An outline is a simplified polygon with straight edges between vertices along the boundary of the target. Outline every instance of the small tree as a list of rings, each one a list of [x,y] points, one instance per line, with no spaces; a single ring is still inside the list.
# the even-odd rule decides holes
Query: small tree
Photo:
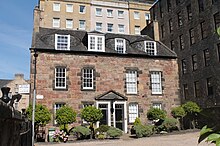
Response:
[[[156,108],[150,108],[147,113],[147,118],[150,120],[164,120],[166,116],[166,112],[160,109]]]
[[[178,106],[178,107],[173,108],[171,111],[172,116],[177,119],[180,123],[180,126],[182,130],[183,128],[183,117],[187,116],[186,115],[186,113],[182,106]]]
[[[195,129],[195,118],[197,115],[201,110],[200,107],[194,102],[191,101],[187,102],[184,104],[182,106],[186,113],[189,118],[190,122],[190,125],[192,125],[192,128]]]
[[[96,122],[101,120],[103,116],[102,112],[101,110],[96,108],[97,107],[92,106],[88,106],[84,108],[81,110],[81,118],[90,123],[90,127],[92,132],[91,133],[91,138],[92,138],[94,133],[94,129],[93,126],[95,122],[96,124]]]
[[[63,124],[64,131],[67,132],[67,124],[70,124],[76,121],[76,112],[74,111],[73,110],[71,107],[67,106],[62,106],[61,108],[56,111],[56,120],[58,124],[58,125],[62,126]]]

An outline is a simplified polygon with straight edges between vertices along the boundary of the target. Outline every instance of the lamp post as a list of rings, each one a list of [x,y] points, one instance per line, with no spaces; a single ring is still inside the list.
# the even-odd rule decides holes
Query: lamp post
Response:
[[[36,66],[38,54],[36,53],[36,49],[34,49],[34,83],[33,87],[34,85],[33,90],[33,102],[32,105],[33,105],[32,109],[33,107],[32,112],[32,146],[34,146],[34,140],[35,136],[34,138],[35,132],[35,112],[36,98]]]

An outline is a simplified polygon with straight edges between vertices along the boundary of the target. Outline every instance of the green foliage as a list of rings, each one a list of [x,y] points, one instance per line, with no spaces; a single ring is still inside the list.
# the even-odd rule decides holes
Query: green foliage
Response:
[[[140,118],[137,117],[135,120],[133,125],[141,125],[142,124]]]
[[[173,108],[171,112],[172,116],[175,118],[183,118],[186,114],[186,113],[182,106],[178,106],[178,107]]]
[[[64,125],[59,125],[59,127],[61,131],[64,130],[64,132],[67,128],[68,130],[68,125],[66,124]]]
[[[170,131],[177,129],[177,127],[178,121],[176,119],[172,118],[165,118],[165,119],[161,125],[160,126],[161,128],[168,132],[172,132]]]
[[[76,119],[76,112],[74,112],[72,108],[68,106],[62,106],[61,108],[56,111],[56,120],[59,126],[60,125],[64,125],[64,127],[64,128],[66,127],[65,125],[67,124],[69,124],[73,123]],[[64,130],[68,130],[66,129],[64,129]]]
[[[136,135],[136,137],[140,138],[143,137],[148,137],[153,134],[153,126],[147,125],[145,126],[141,124],[137,125],[134,126],[134,127]]]
[[[112,138],[116,138],[122,136],[123,133],[122,130],[119,129],[114,127],[110,127],[108,131],[107,130],[107,135]]]
[[[104,134],[98,134],[97,137],[99,139],[105,139],[106,137],[106,135]]]
[[[218,35],[220,36],[220,27],[218,27],[217,30],[216,30]]]
[[[160,109],[156,108],[150,108],[147,113],[147,118],[150,120],[156,120],[161,119],[161,120],[165,119],[166,115],[166,112]]]
[[[84,108],[81,110],[81,118],[88,122],[91,122],[92,123],[92,127],[94,123],[100,120],[103,116],[102,112],[101,110],[96,108],[97,107],[92,106],[88,106]]]
[[[99,128],[95,129],[95,133],[103,133],[108,131],[110,127],[111,126],[105,125],[101,125]]]
[[[84,139],[88,137],[91,133],[91,130],[89,128],[82,126],[76,126],[76,127],[72,129],[73,130],[69,132],[72,133],[76,134],[77,138],[80,139]]]
[[[45,126],[51,119],[51,114],[47,107],[41,104],[36,104],[35,109],[35,124],[38,126]],[[30,106],[27,108],[27,112],[26,110],[29,120],[32,120],[32,105],[28,105]]]
[[[190,102],[186,102],[186,103],[182,105],[183,108],[187,114],[193,114],[198,113],[202,110],[200,108],[195,102],[189,101]]]

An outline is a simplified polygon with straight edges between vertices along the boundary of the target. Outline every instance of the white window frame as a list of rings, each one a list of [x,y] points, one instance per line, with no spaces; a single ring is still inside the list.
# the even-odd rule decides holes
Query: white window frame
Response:
[[[134,19],[140,19],[140,12],[134,11]]]
[[[60,26],[60,18],[53,18],[53,27],[55,28],[59,28]]]
[[[145,20],[150,20],[151,18],[150,17],[150,13],[145,13]]]
[[[56,67],[55,70],[55,89],[66,89],[66,76],[67,78],[66,68],[62,67]],[[58,86],[57,84],[62,84],[62,82],[64,82],[64,86],[59,86],[61,85]]]
[[[124,11],[120,10],[118,10],[118,18],[124,18]]]
[[[162,94],[162,79],[161,81],[162,72],[160,71],[152,71],[151,74],[151,93],[154,94]]]
[[[73,12],[73,4],[66,4],[66,12]]]
[[[70,35],[65,35],[55,34],[55,50],[70,50]],[[63,41],[59,42],[59,38],[57,37],[67,37],[67,42],[66,42]],[[62,45],[66,45],[68,47],[64,48],[66,47],[62,48],[59,48],[58,42],[59,43]]]
[[[121,24],[118,24],[118,32],[120,33],[124,33],[125,31],[125,25]]]
[[[82,89],[86,89],[84,90],[90,89],[94,89],[94,78],[93,80],[94,76],[94,69],[90,68],[84,68],[82,72]],[[91,87],[85,86],[83,85],[88,84],[91,83]],[[90,74],[91,76],[92,77],[88,77],[87,75],[87,78],[85,74]],[[92,72],[89,73],[84,71],[88,70]],[[91,82],[88,82],[88,80],[91,80]]]
[[[79,30],[85,30],[86,29],[86,21],[85,20],[79,20]],[[82,23],[81,22],[84,22],[84,24],[82,25]],[[82,26],[84,26],[82,27]]]
[[[135,33],[136,35],[140,35],[140,26],[135,26]]]
[[[145,46],[145,50],[144,51],[149,55],[157,55],[156,42],[154,41],[146,41],[144,42]]]
[[[101,33],[102,29],[102,23],[100,22],[96,22],[96,29],[96,31],[100,31]],[[97,24],[101,24],[99,25],[97,25]]]
[[[56,114],[57,110],[61,108],[63,106],[65,106],[65,103],[55,103],[54,106],[54,124],[57,124],[56,118]]]
[[[126,43],[125,39],[119,38],[115,38],[115,49],[117,53],[119,53],[124,54],[126,51]],[[118,47],[122,47],[123,48],[123,52],[119,52],[118,49]],[[122,41],[122,43],[120,42],[117,41]]]
[[[115,26],[111,23],[107,23],[107,32],[113,32],[113,28]],[[110,29],[111,28],[111,31],[109,31]],[[110,25],[111,27],[109,27]]]
[[[129,123],[134,123],[136,118],[140,117],[137,115],[139,115],[138,112],[139,112],[138,109],[138,104],[136,103],[130,103],[128,108],[129,116]]]
[[[71,19],[66,19],[66,28],[71,29],[73,28],[73,20]]]
[[[152,107],[155,108],[162,110],[162,103],[153,103]]]
[[[84,5],[79,5],[79,13],[84,14],[86,13],[86,6]],[[81,10],[81,6],[82,7],[84,8],[82,12]]]
[[[101,35],[90,35],[92,34],[88,35],[88,51],[94,51],[105,52],[105,36]],[[102,45],[100,50],[99,48],[99,44],[101,43],[97,42],[100,40],[98,39],[102,39],[101,44]],[[91,43],[92,39],[94,39],[94,43]]]
[[[111,9],[107,9],[107,17],[113,17],[113,10]]]
[[[137,72],[138,71],[130,70],[126,73],[126,93],[129,94],[137,94]]]
[[[96,8],[96,13],[95,11],[96,16],[100,16],[98,17],[102,16],[102,8]]]
[[[60,3],[53,3],[53,11],[60,11]]]

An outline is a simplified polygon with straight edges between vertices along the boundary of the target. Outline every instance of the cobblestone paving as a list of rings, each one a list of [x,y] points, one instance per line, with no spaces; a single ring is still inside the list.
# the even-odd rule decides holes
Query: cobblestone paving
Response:
[[[193,132],[189,133],[173,135],[161,136],[151,137],[136,139],[123,137],[122,139],[118,140],[114,140],[94,141],[85,141],[81,142],[65,143],[56,144],[42,143],[38,143],[34,145],[37,146],[214,146],[214,144],[210,144],[205,142],[203,142],[199,144],[197,143],[199,134],[199,132]]]

